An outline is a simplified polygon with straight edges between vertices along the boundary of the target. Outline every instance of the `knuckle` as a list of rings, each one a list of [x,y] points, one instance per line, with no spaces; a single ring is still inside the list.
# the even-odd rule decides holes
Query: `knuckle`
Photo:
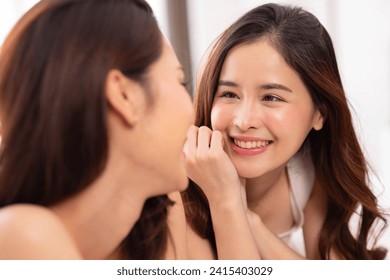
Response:
[[[215,151],[211,151],[209,154],[209,160],[211,163],[215,163],[219,161],[220,155],[219,153]]]
[[[214,131],[213,131],[212,135],[213,133],[213,137],[222,137],[223,136],[221,131],[216,130]]]
[[[196,161],[200,164],[204,164],[208,162],[209,161],[209,157],[208,155],[204,153],[201,153],[197,155]]]
[[[210,133],[211,134],[212,133],[211,129],[206,126],[203,126],[199,127],[199,133]]]
[[[195,132],[194,133],[198,132],[199,128],[196,126],[195,125],[191,125],[189,129],[187,129],[191,132]]]
[[[185,165],[189,167],[195,166],[196,165],[196,161],[194,157],[186,157],[185,160]]]

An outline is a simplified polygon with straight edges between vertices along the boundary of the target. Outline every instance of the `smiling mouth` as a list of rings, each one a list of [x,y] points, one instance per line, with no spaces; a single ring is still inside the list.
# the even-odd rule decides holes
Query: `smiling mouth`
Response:
[[[232,142],[237,146],[243,149],[260,149],[264,148],[273,143],[274,142],[269,140],[253,141],[246,141],[240,140],[233,138],[231,138]]]

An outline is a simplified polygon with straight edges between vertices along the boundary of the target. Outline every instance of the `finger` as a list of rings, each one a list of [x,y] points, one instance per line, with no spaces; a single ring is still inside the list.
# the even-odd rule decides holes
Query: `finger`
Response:
[[[199,128],[193,125],[190,125],[192,126],[188,129],[187,134],[186,141],[184,146],[183,151],[187,157],[196,154],[197,147],[197,143],[198,133]]]
[[[199,128],[198,135],[197,152],[198,156],[203,157],[207,155],[209,151],[211,135],[212,135],[212,130],[205,126],[203,126]]]
[[[226,132],[224,132],[222,134],[224,139],[223,148],[224,150],[228,155],[230,159],[232,155],[231,147],[228,147],[229,143],[229,140]]]
[[[229,143],[228,137],[226,133],[227,132],[214,131],[212,136],[211,145],[212,148],[217,151],[218,149],[218,152],[221,148],[230,158],[231,154],[231,149],[228,147]],[[215,135],[213,134],[216,133]]]
[[[210,150],[217,152],[223,151],[224,149],[224,139],[223,134],[219,131],[213,131],[211,137],[210,146]]]

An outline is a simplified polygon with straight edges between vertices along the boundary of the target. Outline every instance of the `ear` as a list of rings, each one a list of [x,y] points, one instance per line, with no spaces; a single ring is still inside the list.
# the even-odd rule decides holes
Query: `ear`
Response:
[[[321,110],[316,109],[316,111],[313,118],[313,129],[317,131],[321,130],[323,126],[324,120],[324,118],[320,111]]]
[[[144,90],[140,84],[136,81],[126,77],[118,70],[110,70],[106,78],[106,90],[105,92],[107,100],[112,110],[116,112],[123,120],[126,123],[130,126],[134,126],[140,119],[145,108],[145,96]]]

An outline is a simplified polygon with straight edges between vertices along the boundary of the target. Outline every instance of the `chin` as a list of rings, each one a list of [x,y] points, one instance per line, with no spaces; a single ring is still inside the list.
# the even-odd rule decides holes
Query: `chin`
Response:
[[[185,175],[180,181],[177,185],[178,187],[173,191],[181,191],[179,192],[186,190],[189,184],[189,180],[187,176]]]
[[[240,177],[250,179],[256,178],[261,176],[265,174],[265,172],[261,170],[257,169],[254,168],[250,169],[243,167],[244,168],[236,167],[237,172]]]
[[[154,189],[154,193],[150,196],[156,196],[163,195],[175,192],[180,192],[185,190],[188,186],[189,180],[186,173],[184,172],[171,172],[171,174],[166,174],[165,176],[157,177],[155,179],[156,184]]]
[[[176,177],[169,181],[172,183],[168,183],[164,186],[167,188],[163,191],[165,191],[165,193],[170,193],[179,191],[180,192],[184,191],[188,186],[189,184],[189,180],[185,172],[180,177],[176,172]]]

